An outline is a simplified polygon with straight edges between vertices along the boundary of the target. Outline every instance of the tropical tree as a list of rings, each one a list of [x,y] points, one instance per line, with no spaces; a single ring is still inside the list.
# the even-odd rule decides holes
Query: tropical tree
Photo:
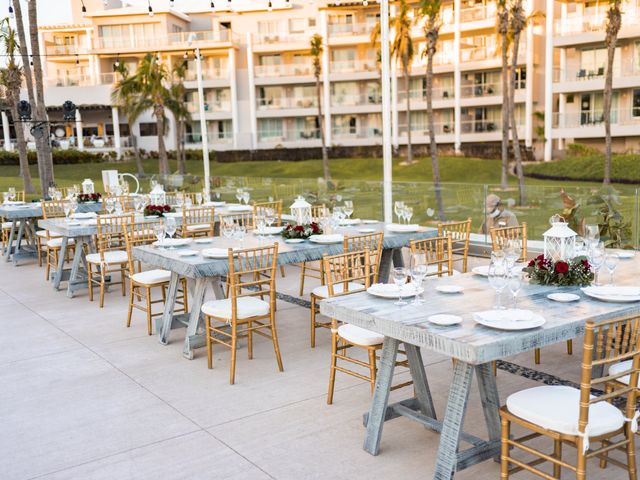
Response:
[[[611,180],[612,156],[611,117],[611,111],[613,92],[612,84],[613,76],[613,66],[618,34],[621,28],[622,23],[621,0],[610,0],[607,15],[605,43],[607,50],[607,65],[603,95],[603,114],[605,126],[605,159],[604,184],[610,184]]]
[[[5,18],[0,24],[0,41],[2,44],[2,51],[6,59],[6,66],[0,72],[0,82],[5,89],[6,107],[10,112],[13,120],[16,134],[17,146],[19,156],[20,174],[23,180],[23,185],[25,192],[31,194],[35,193],[35,189],[33,185],[28,162],[27,142],[25,137],[24,126],[18,122],[17,103],[20,99],[20,92],[23,76],[22,69],[18,63],[16,55],[19,55],[19,47],[17,41],[17,33],[12,27],[8,18]]]
[[[507,0],[497,0],[497,29],[500,37],[501,49],[501,72],[502,94],[502,102],[505,107],[509,105],[509,87],[508,66],[509,62],[508,55],[509,15]],[[508,155],[509,133],[509,123],[508,108],[502,108],[502,116],[501,120],[502,126],[501,158],[502,162],[501,177],[501,185],[502,189],[508,188],[508,166],[509,160]]]
[[[159,174],[168,175],[170,170],[167,152],[164,138],[166,133],[166,115],[167,105],[170,101],[170,92],[167,86],[169,77],[168,69],[155,55],[148,53],[139,63],[135,74],[119,81],[114,89],[113,98],[125,98],[132,97],[131,112],[134,118],[138,118],[144,111],[151,110],[156,120],[159,162]]]
[[[511,60],[508,111],[511,128],[511,133],[513,149],[515,159],[519,190],[519,199],[520,205],[524,205],[525,201],[525,190],[522,160],[522,155],[517,128],[515,109],[515,99],[516,75],[517,71],[519,47],[521,35],[527,24],[527,19],[524,11],[523,0],[513,0],[510,5],[509,10],[509,28],[512,39],[512,56]],[[526,73],[531,74],[531,72]]]
[[[326,182],[331,179],[329,167],[329,162],[325,136],[323,117],[321,102],[322,92],[320,78],[322,71],[322,62],[321,60],[323,52],[323,37],[317,33],[312,36],[310,43],[310,51],[316,86],[317,116],[316,122],[319,128],[321,141],[322,153],[323,175]]]
[[[129,131],[131,135],[135,161],[138,175],[142,177],[145,175],[143,162],[142,161],[136,139],[132,134],[134,124],[142,112],[138,111],[136,107],[137,100],[136,96],[129,91],[121,89],[113,92],[112,99],[113,103],[125,114]],[[130,74],[128,67],[124,62],[117,62],[115,66],[115,71],[119,76],[119,83],[129,78]]]
[[[436,197],[436,201],[439,219],[444,220],[444,207],[442,197],[439,164],[435,131],[435,126],[433,104],[433,60],[436,53],[437,46],[441,24],[440,14],[441,0],[421,0],[420,9],[420,14],[425,19],[424,27],[424,31],[426,42],[425,54],[427,58],[426,81],[426,95],[428,128],[430,140],[430,151],[432,167],[432,173]]]
[[[184,146],[185,133],[187,122],[191,121],[192,117],[185,101],[186,91],[184,84],[188,67],[186,60],[177,64],[173,70],[173,81],[169,89],[169,95],[167,107],[174,117],[176,124],[176,154],[178,166],[178,173],[183,175],[187,173],[186,162],[186,154]]]
[[[29,102],[35,111],[35,118],[41,123],[38,134],[34,135],[36,146],[38,162],[38,167],[42,196],[46,197],[48,187],[55,183],[49,129],[44,101],[44,92],[41,60],[39,55],[30,56],[28,52],[26,32],[20,0],[12,0],[15,16],[18,38],[18,42],[22,63]],[[32,0],[28,4],[29,33],[32,52],[39,52],[38,24],[37,15],[37,0]]]
[[[390,50],[391,56],[401,63],[404,79],[406,98],[407,134],[407,158],[405,164],[410,165],[414,163],[412,151],[411,130],[411,102],[410,87],[411,65],[415,52],[411,32],[414,21],[410,14],[411,10],[406,1],[407,0],[400,0],[398,7],[398,12],[395,17],[390,19],[390,26],[395,33],[392,41]],[[374,45],[378,42],[381,31],[380,23],[377,23],[371,34],[371,40]],[[441,3],[439,1],[431,3]]]

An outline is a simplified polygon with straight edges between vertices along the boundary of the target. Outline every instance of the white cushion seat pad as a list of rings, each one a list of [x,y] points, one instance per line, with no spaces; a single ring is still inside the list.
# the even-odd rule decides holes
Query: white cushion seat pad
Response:
[[[115,250],[113,251],[108,251],[104,252],[104,262],[107,264],[113,264],[126,263],[128,260],[128,256],[126,251]],[[99,253],[93,253],[86,256],[87,262],[94,264],[101,264],[101,258]]]
[[[196,231],[203,231],[212,229],[210,224],[197,224],[195,225],[187,225],[186,230],[191,232]]]
[[[166,270],[158,269],[149,270],[137,273],[132,276],[133,280],[137,283],[148,285],[158,284],[163,283],[169,282],[171,277],[171,272]]]
[[[56,237],[54,238],[50,238],[46,243],[47,247],[56,248],[57,248],[61,247],[62,243],[62,237]],[[73,245],[75,244],[75,240],[73,238],[69,238],[67,242],[67,245]]]
[[[254,297],[239,297],[237,300],[237,319],[244,319],[259,316],[269,315],[270,310],[270,303]],[[203,304],[201,310],[205,314],[214,317],[232,320],[232,299],[225,299],[209,301]]]
[[[338,335],[342,338],[353,344],[364,346],[372,346],[382,344],[384,340],[384,336],[366,329],[350,324],[345,324],[338,327]]]

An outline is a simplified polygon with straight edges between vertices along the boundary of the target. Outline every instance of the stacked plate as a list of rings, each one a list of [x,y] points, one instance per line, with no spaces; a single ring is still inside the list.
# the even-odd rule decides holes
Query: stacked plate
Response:
[[[387,224],[386,228],[389,232],[400,233],[410,233],[417,232],[421,227],[417,224],[392,224]]]
[[[161,241],[157,241],[153,243],[154,246],[166,248],[172,248],[185,246],[190,244],[192,240],[191,238],[166,238]]]
[[[640,287],[626,286],[590,286],[581,289],[588,296],[595,299],[607,302],[622,303],[640,302]]]
[[[381,283],[370,286],[367,290],[367,292],[372,295],[383,298],[394,299],[398,299],[399,297],[406,298],[415,296],[423,293],[425,291],[421,286],[417,291],[414,285],[410,284],[404,284],[401,288],[394,284],[384,284]]]
[[[227,259],[228,257],[228,249],[222,248],[211,248],[209,249],[205,249],[201,252],[203,257],[217,259]]]
[[[309,241],[313,243],[324,244],[331,244],[340,243],[344,240],[344,236],[340,234],[323,234],[321,235],[313,235],[309,237]]]
[[[473,316],[475,322],[484,326],[495,329],[512,331],[532,329],[544,325],[545,319],[541,316],[529,310],[513,309],[505,310],[492,310],[475,313]]]

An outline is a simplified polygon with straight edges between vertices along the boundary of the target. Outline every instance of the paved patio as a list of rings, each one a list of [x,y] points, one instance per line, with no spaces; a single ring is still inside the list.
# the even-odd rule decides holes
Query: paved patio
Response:
[[[316,349],[309,348],[309,309],[289,302],[279,301],[277,319],[285,372],[278,373],[271,344],[265,339],[256,340],[254,360],[248,362],[244,348],[239,351],[235,386],[228,384],[229,352],[219,347],[214,353],[214,370],[206,369],[206,350],[198,351],[193,362],[181,357],[183,330],[173,331],[169,347],[160,345],[155,336],[148,337],[142,312],[135,313],[132,329],[125,328],[127,300],[115,289],[107,295],[104,310],[89,302],[86,291],[69,300],[63,291],[55,292],[44,279],[44,271],[33,264],[18,267],[2,262],[0,266],[0,473],[1,479],[165,479],[368,479],[372,478],[431,479],[439,436],[404,418],[386,423],[380,456],[373,457],[361,450],[364,434],[361,415],[369,408],[370,386],[355,378],[338,375],[334,406],[326,405],[330,351],[329,332],[320,330]],[[502,400],[509,393],[546,382],[579,380],[580,349],[570,358],[560,345],[543,350],[542,364],[535,369],[532,353],[519,356],[500,366],[498,382]],[[423,352],[437,410],[442,415],[452,372],[450,359]],[[455,479],[499,479],[499,464],[486,462],[458,474]],[[484,436],[484,422],[477,395],[472,395],[466,430]],[[285,279],[278,278],[278,292],[293,294],[297,291],[298,270],[290,266]],[[592,462],[588,478],[623,478],[625,474],[614,467],[602,471]],[[408,388],[392,393],[398,399],[411,395]],[[533,478],[526,473],[515,478]]]

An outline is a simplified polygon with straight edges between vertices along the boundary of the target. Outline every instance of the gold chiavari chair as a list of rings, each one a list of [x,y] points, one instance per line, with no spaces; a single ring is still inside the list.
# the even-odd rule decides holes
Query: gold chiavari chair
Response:
[[[433,277],[452,276],[454,273],[453,267],[452,240],[450,236],[436,237],[427,239],[410,241],[410,247],[411,253],[421,253],[425,254],[429,268],[427,277]]]
[[[43,251],[46,255],[45,272],[45,279],[49,280],[51,270],[56,271],[59,261],[59,255],[61,251],[62,243],[62,237],[56,235],[52,235],[48,230],[42,230],[43,234],[36,234],[38,245],[38,255],[41,256]],[[66,217],[64,209],[66,200],[53,200],[49,201],[41,201],[43,219],[62,218]],[[67,244],[69,249],[67,254],[72,251],[75,243],[74,238],[69,238]]]
[[[253,203],[253,212],[255,217],[260,214],[264,214],[265,211],[270,209],[274,212],[274,216],[275,220],[273,226],[282,226],[282,218],[283,200],[276,200],[278,201],[265,202]]]
[[[640,349],[638,339],[640,322],[638,318],[622,320],[612,320],[598,323],[587,321],[584,342],[580,388],[565,386],[541,386],[521,391],[509,396],[500,411],[502,428],[501,471],[501,480],[508,480],[512,474],[522,471],[547,479],[559,479],[562,467],[573,471],[578,480],[585,480],[587,476],[587,460],[598,457],[602,462],[609,462],[626,470],[630,479],[637,479],[634,442],[634,432],[637,428],[636,397],[638,392],[631,385],[637,385],[640,363]],[[551,438],[554,443],[553,453],[543,453],[528,442],[539,437]],[[577,448],[577,458],[574,465],[562,457],[562,444],[568,444]],[[611,368],[604,377],[598,377],[596,371],[606,371],[608,367],[621,361],[632,361],[628,368],[612,374]],[[512,423],[531,432],[519,438],[513,438],[511,431]],[[610,458],[609,453],[619,449],[626,453],[626,463]],[[553,464],[553,477],[535,467],[546,462]],[[537,457],[529,462],[514,458],[516,450]],[[592,391],[599,386],[609,385],[609,393],[594,397]],[[625,403],[623,412],[612,403],[619,399]],[[616,382],[626,376],[629,380],[627,384]],[[597,443],[602,445],[598,448],[590,448]]]
[[[128,257],[126,249],[125,232],[128,225],[134,221],[134,214],[126,215],[98,215],[97,220],[97,240],[98,252],[87,255],[89,298],[93,302],[94,285],[98,285],[100,289],[100,307],[104,307],[104,296],[107,277],[111,274],[120,272],[121,282],[110,282],[110,285],[121,284],[122,296],[126,295],[125,279],[128,262]],[[94,278],[94,270],[98,271],[98,279]]]
[[[222,344],[231,349],[230,384],[234,384],[235,380],[237,342],[240,336],[246,336],[248,341],[248,359],[253,359],[253,333],[272,340],[279,371],[284,371],[278,342],[276,324],[276,310],[275,275],[278,251],[278,243],[268,246],[236,251],[229,250],[229,271],[228,275],[230,290],[229,298],[206,302],[201,310],[205,317],[208,360],[208,369],[213,367],[212,343]],[[231,326],[231,331],[223,326]]]
[[[181,235],[183,238],[204,236],[205,237],[213,237],[215,224],[214,207],[194,207],[192,208],[184,208],[182,214],[182,224],[180,228]]]
[[[454,258],[454,263],[458,261],[462,263],[462,273],[466,273],[468,269],[468,257],[470,237],[472,221],[470,217],[466,221],[438,223],[438,237],[451,236],[453,245],[452,254],[461,256],[463,258]]]
[[[132,250],[135,246],[148,245],[156,241],[156,237],[153,228],[155,222],[133,222],[125,227],[125,238],[128,261],[130,291],[127,322],[127,327],[131,326],[133,308],[146,312],[148,334],[152,335],[152,317],[161,316],[162,312],[153,313],[152,305],[159,303],[163,304],[166,300],[166,290],[170,282],[171,272],[166,270],[156,269],[143,271],[141,263],[134,260]],[[188,312],[187,288],[186,279],[181,278],[181,290],[176,298],[176,304],[180,306],[175,308],[174,312]],[[161,299],[152,300],[152,292],[153,288],[160,288],[162,297]]]
[[[321,284],[323,284],[324,278],[321,268],[322,268],[322,263],[312,262],[303,262],[301,265],[300,284],[299,295],[302,296],[304,295],[305,278],[312,278],[320,280]],[[320,218],[327,215],[328,213],[327,209],[324,204],[312,206],[312,218],[314,222],[318,222]]]
[[[226,224],[233,223],[244,226],[248,230],[252,230],[255,228],[253,211],[246,211],[248,212],[243,212],[223,213],[219,214],[220,225]]]
[[[369,255],[369,262],[371,270],[371,275],[370,284],[377,284],[383,243],[383,232],[376,233],[356,236],[345,237],[343,241],[343,248],[344,252],[360,251],[367,251]],[[331,328],[331,321],[327,322],[321,322],[317,321],[317,302],[329,297],[328,285],[324,284],[314,288],[310,294],[311,306],[311,348],[315,348],[316,332],[316,328]],[[354,291],[365,288],[360,284],[352,284],[350,290]],[[341,283],[333,288],[339,293],[343,287]]]

